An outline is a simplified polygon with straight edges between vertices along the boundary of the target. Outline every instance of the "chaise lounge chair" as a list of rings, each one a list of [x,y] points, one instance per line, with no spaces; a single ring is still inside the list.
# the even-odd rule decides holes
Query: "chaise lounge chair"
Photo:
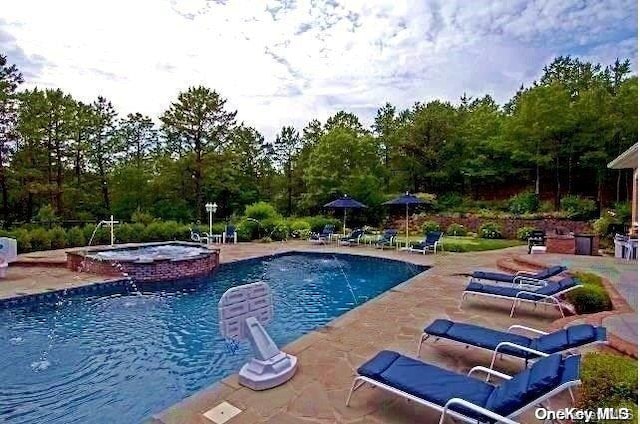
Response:
[[[231,225],[226,225],[225,230],[222,235],[222,242],[223,244],[227,243],[231,243],[236,244],[237,242],[237,232],[235,226]]]
[[[389,247],[393,248],[395,247],[393,243],[396,236],[398,232],[394,229],[386,229],[380,237],[375,243],[375,247],[378,248],[378,247],[384,250],[385,247]]]
[[[340,244],[348,246],[357,245],[360,243],[360,240],[364,234],[364,231],[361,229],[358,229],[354,230],[348,235],[339,239]]]
[[[558,354],[548,356],[534,363],[531,367],[513,376],[480,366],[473,367],[467,375],[461,374],[410,358],[393,351],[381,351],[373,358],[362,365],[358,370],[346,402],[348,406],[353,393],[365,384],[369,384],[440,412],[440,424],[449,416],[467,423],[502,423],[515,424],[514,418],[533,407],[539,405],[559,393],[579,384],[580,356],[576,355],[564,358]],[[486,382],[470,376],[477,372],[487,373]],[[491,376],[503,380],[500,384],[495,386],[488,382]]]
[[[526,271],[519,271],[514,274],[509,274],[497,272],[485,271],[474,271],[471,277],[471,281],[484,280],[506,283],[518,284],[522,282],[526,282],[539,285],[539,280],[546,280],[562,273],[568,269],[563,266],[555,265],[557,266],[552,266],[534,273]]]
[[[444,339],[462,343],[468,346],[473,346],[493,351],[492,366],[498,354],[504,354],[523,359],[527,362],[532,359],[540,357],[540,354],[571,353],[574,349],[581,348],[596,344],[607,344],[606,328],[583,324],[575,325],[550,333],[519,325],[513,325],[505,332],[471,324],[450,321],[443,319],[437,319],[424,329],[424,333],[420,339],[417,353],[419,357],[423,343],[432,337],[436,340]],[[533,333],[534,337],[527,337],[513,332],[513,330],[523,330]]]
[[[328,243],[335,230],[335,225],[327,224],[320,233],[315,233],[310,236],[309,241],[315,244],[324,244]]]
[[[482,284],[473,281],[469,283],[467,287],[462,294],[461,303],[464,301],[467,295],[474,295],[507,300],[512,301],[512,306],[510,316],[513,317],[517,305],[521,302],[533,303],[535,305],[540,304],[552,304],[558,308],[563,318],[565,315],[558,297],[570,291],[582,286],[577,279],[570,277],[556,282],[548,282],[543,286],[536,287],[535,289],[530,286],[521,285],[517,287],[505,287],[489,284]]]
[[[205,232],[200,233],[196,231],[195,231],[191,228],[189,228],[190,232],[190,239],[195,242],[209,244],[211,240],[211,238],[209,234]]]
[[[432,231],[425,234],[425,240],[418,243],[411,244],[408,251],[413,252],[417,252],[425,254],[429,251],[437,252],[438,246],[443,250],[442,244],[440,243],[443,233],[439,231]]]

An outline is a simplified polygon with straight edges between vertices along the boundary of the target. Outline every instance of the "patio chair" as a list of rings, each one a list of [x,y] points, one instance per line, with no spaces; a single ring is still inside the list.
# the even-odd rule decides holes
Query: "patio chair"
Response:
[[[335,231],[335,226],[331,224],[327,224],[320,233],[314,233],[310,235],[309,242],[316,244],[325,244],[330,241],[331,237]]]
[[[462,294],[461,303],[465,300],[468,295],[472,295],[500,299],[508,300],[512,302],[510,317],[514,316],[517,305],[523,302],[536,304],[550,304],[558,308],[562,317],[565,317],[559,297],[568,292],[582,286],[577,279],[570,277],[556,282],[548,282],[543,286],[533,287],[525,285],[521,285],[514,287],[506,287],[489,284],[482,284],[475,282],[470,282]]]
[[[231,243],[236,244],[237,242],[237,234],[236,227],[232,225],[226,225],[225,230],[222,234],[222,243],[224,244],[228,242]]]
[[[354,392],[364,385],[368,384],[440,412],[440,424],[449,416],[466,423],[499,423],[516,424],[515,418],[526,411],[543,403],[555,395],[580,384],[580,355],[575,355],[564,358],[559,354],[547,356],[517,374],[512,376],[481,366],[474,367],[465,375],[414,359],[392,351],[384,350],[358,368],[357,373],[346,401],[348,407]],[[486,378],[481,380],[471,377],[475,373],[486,373]],[[489,382],[491,376],[502,381],[497,386]]]
[[[440,231],[431,231],[425,234],[425,240],[418,243],[411,244],[408,251],[413,252],[417,252],[425,254],[429,251],[433,251],[434,255],[437,251],[438,245],[440,245],[443,251],[441,240],[443,233]]]
[[[550,333],[520,325],[511,325],[507,331],[500,331],[477,325],[450,321],[445,319],[437,319],[425,328],[419,342],[417,356],[420,356],[421,348],[424,342],[431,337],[436,341],[444,339],[460,343],[493,351],[491,364],[494,364],[498,354],[506,354],[518,358],[524,359],[526,365],[529,360],[556,353],[572,353],[575,349],[584,348],[597,344],[607,344],[606,328],[587,324],[574,325]],[[526,331],[533,334],[532,338],[513,332],[516,330]]]
[[[191,228],[189,228],[190,232],[190,239],[195,242],[208,244],[209,243],[211,238],[208,233],[204,232],[200,233],[196,231],[195,231]]]
[[[396,236],[398,232],[394,229],[385,229],[383,233],[380,237],[375,243],[375,247],[378,248],[378,247],[384,250],[385,247],[391,247],[391,248],[395,247],[393,243]]]
[[[527,240],[528,242],[528,253],[531,254],[533,246],[545,246],[546,238],[546,234],[544,230],[532,230]]]
[[[524,282],[530,283],[532,285],[542,285],[543,281],[560,274],[568,269],[564,266],[555,265],[539,271],[535,273],[527,271],[519,271],[514,274],[510,274],[490,271],[474,271],[471,276],[471,281],[484,280],[506,283],[517,284]]]
[[[354,230],[348,235],[339,239],[340,244],[348,246],[357,245],[360,243],[360,239],[363,237],[364,233],[365,232],[361,229],[358,229]]]

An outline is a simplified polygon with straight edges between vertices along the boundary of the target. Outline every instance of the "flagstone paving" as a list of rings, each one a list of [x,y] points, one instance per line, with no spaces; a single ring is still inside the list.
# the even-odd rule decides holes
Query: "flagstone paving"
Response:
[[[312,246],[305,242],[281,243],[244,243],[221,247],[221,263],[296,250],[335,252],[381,256],[432,266],[429,270],[345,314],[337,319],[285,346],[283,350],[299,357],[299,368],[292,380],[280,387],[262,392],[255,392],[239,385],[235,374],[215,386],[205,389],[152,418],[154,423],[212,423],[201,414],[225,400],[243,411],[227,422],[231,424],[264,422],[271,423],[437,423],[438,415],[429,409],[374,389],[362,388],[354,395],[350,408],[343,405],[357,367],[381,349],[392,349],[415,357],[421,329],[437,317],[470,322],[495,328],[505,328],[516,323],[544,329],[558,319],[558,310],[541,308],[534,310],[526,304],[519,309],[515,318],[509,318],[509,305],[505,302],[470,298],[461,305],[460,296],[469,279],[464,274],[480,268],[495,269],[497,261],[526,255],[526,247],[516,247],[497,251],[424,255],[390,250],[382,251],[367,247]],[[43,291],[106,280],[94,275],[74,273],[63,268],[19,267],[10,266],[7,279],[0,284],[0,297]],[[491,357],[489,352],[444,342],[429,343],[422,348],[421,359],[454,370],[465,372],[475,365],[488,365]],[[610,259],[541,254],[548,263],[566,262],[573,269],[607,270],[607,277],[619,275],[627,279],[635,264],[626,264]],[[513,373],[521,369],[522,362],[504,359],[497,364],[501,370]],[[559,407],[569,406],[568,396],[560,395],[554,399],[553,405]],[[64,256],[63,251],[51,251],[37,256],[55,260]],[[539,422],[530,414],[519,418],[522,423]],[[613,277],[612,284],[633,286],[634,280],[619,282]]]
[[[460,296],[469,279],[462,274],[478,268],[495,268],[496,260],[507,255],[518,255],[527,252],[522,246],[499,251],[458,254],[421,255],[395,251],[383,251],[366,248],[310,247],[307,243],[295,242],[278,246],[249,244],[223,247],[221,257],[223,262],[288,250],[309,250],[385,256],[433,266],[430,270],[343,315],[329,324],[285,346],[283,350],[298,357],[300,367],[292,380],[280,387],[262,392],[254,392],[237,384],[237,376],[232,376],[154,417],[155,423],[210,423],[201,414],[224,400],[241,409],[242,413],[230,420],[230,424],[263,422],[270,423],[436,423],[439,415],[426,408],[374,389],[362,388],[354,396],[349,408],[344,403],[358,366],[382,349],[392,349],[415,357],[419,338],[423,327],[436,318],[449,318],[502,329],[516,323],[544,329],[559,316],[556,310],[522,307],[515,318],[509,318],[509,307],[504,303],[470,298],[461,307]],[[488,352],[449,343],[426,343],[422,350],[421,359],[464,373],[476,364],[488,365],[491,357]],[[522,368],[521,362],[505,359],[499,362],[500,369],[514,373]],[[554,401],[560,406],[568,405],[568,397],[560,396]],[[538,422],[532,415],[525,415],[520,422]]]

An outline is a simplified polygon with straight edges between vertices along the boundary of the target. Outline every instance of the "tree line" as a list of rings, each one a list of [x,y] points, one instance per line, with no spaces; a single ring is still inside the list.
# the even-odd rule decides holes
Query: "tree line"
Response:
[[[50,210],[62,220],[90,221],[112,214],[127,220],[135,211],[144,211],[159,217],[186,222],[203,220],[205,202],[215,200],[223,217],[242,212],[246,205],[265,199],[286,215],[315,213],[326,202],[346,192],[371,206],[381,203],[387,194],[404,192],[453,193],[476,198],[491,197],[507,187],[551,196],[557,208],[563,195],[574,193],[593,197],[600,204],[627,198],[628,174],[607,169],[605,165],[637,140],[637,76],[632,75],[629,59],[605,66],[566,56],[556,58],[542,70],[542,76],[528,87],[521,87],[505,105],[500,105],[489,95],[472,99],[464,94],[457,104],[439,100],[419,102],[404,110],[387,103],[378,109],[372,128],[366,128],[355,114],[340,110],[324,122],[313,118],[302,130],[285,125],[273,140],[266,141],[256,129],[238,120],[219,91],[198,85],[180,93],[157,120],[137,112],[120,117],[112,104],[103,96],[88,104],[59,89],[22,89],[23,77],[19,69],[0,54],[0,174],[1,218],[5,226],[33,220],[41,210]]]

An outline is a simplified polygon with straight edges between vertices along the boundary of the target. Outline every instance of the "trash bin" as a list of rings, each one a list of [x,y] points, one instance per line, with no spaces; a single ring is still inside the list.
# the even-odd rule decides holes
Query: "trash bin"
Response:
[[[575,255],[592,255],[595,236],[594,234],[574,234],[575,242]]]
[[[617,258],[624,258],[625,256],[625,247],[627,244],[629,238],[627,236],[619,234],[616,234],[614,238],[614,256]]]

